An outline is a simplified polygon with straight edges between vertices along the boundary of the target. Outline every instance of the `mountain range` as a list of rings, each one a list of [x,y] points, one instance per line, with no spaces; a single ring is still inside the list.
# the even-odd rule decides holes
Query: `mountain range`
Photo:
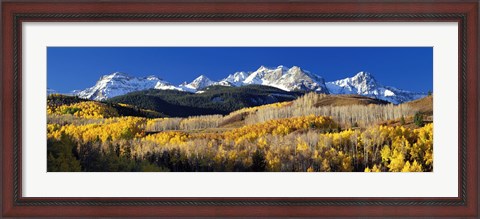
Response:
[[[70,94],[81,98],[95,100],[104,100],[132,92],[151,89],[166,90],[175,90],[193,93],[202,93],[208,86],[217,85],[235,87],[239,87],[249,85],[259,85],[275,87],[285,91],[301,91],[322,93],[329,94],[355,94],[365,96],[382,100],[397,104],[421,98],[428,94],[403,90],[389,86],[383,85],[376,80],[372,74],[362,71],[356,74],[352,77],[329,82],[326,82],[322,77],[296,66],[289,68],[284,66],[280,66],[272,68],[262,66],[256,70],[249,72],[242,71],[231,74],[219,81],[213,81],[203,74],[189,83],[185,82],[179,85],[174,85],[155,76],[141,77],[132,77],[124,73],[116,72],[112,74],[103,76],[98,80],[94,86],[83,90],[74,91]],[[53,89],[48,89],[48,93],[53,93]]]

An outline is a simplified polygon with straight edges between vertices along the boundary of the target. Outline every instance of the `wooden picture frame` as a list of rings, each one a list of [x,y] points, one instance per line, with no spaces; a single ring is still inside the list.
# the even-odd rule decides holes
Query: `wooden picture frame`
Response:
[[[353,2],[248,2],[243,3],[227,2],[158,2],[82,1],[62,2],[45,0],[32,2],[20,1],[2,1],[2,83],[1,87],[2,197],[2,216],[18,217],[35,216],[73,216],[94,217],[129,216],[133,217],[146,216],[285,216],[293,217],[310,216],[362,216],[366,217],[381,216],[422,216],[478,217],[478,62],[478,1],[445,1],[423,2],[419,1],[383,2],[373,1]],[[458,147],[459,153],[458,197],[452,198],[304,198],[240,198],[174,198],[34,198],[22,197],[22,31],[22,23],[28,21],[41,21],[54,22],[77,21],[91,22],[112,21],[148,22],[155,21],[168,21],[179,22],[186,21],[287,22],[305,21],[322,22],[368,21],[391,22],[435,22],[450,21],[459,23],[459,61],[459,101],[458,105],[459,137]]]

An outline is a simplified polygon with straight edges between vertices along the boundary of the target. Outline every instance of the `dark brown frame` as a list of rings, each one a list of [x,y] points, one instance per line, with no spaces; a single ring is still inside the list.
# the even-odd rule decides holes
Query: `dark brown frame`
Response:
[[[2,175],[2,216],[82,216],[86,217],[97,216],[344,216],[435,216],[478,217],[478,66],[478,24],[479,2],[474,0],[470,1],[400,2],[391,1],[385,2],[345,2],[272,2],[264,1],[259,3],[209,2],[183,2],[179,3],[157,2],[111,2],[89,1],[62,2],[44,0],[40,2],[10,1],[2,2],[2,56],[1,109]],[[289,22],[302,21],[390,21],[394,22],[453,21],[459,23],[459,104],[459,143],[459,197],[453,198],[266,198],[26,198],[21,196],[21,170],[22,104],[21,81],[22,76],[21,61],[21,26],[24,21],[86,21],[90,22],[109,21],[133,21],[138,22],[161,21],[239,21],[243,22],[260,21],[264,22],[273,21]]]

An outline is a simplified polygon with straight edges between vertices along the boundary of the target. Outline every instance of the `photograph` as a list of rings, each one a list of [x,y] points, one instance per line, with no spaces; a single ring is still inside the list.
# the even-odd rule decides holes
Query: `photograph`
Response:
[[[429,47],[47,47],[47,172],[314,172],[433,172],[433,48]]]

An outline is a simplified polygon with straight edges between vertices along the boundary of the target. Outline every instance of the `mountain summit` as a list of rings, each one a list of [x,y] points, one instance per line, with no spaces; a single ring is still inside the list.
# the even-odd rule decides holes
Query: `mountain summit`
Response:
[[[319,93],[332,94],[356,94],[387,101],[397,104],[420,98],[426,96],[426,93],[411,92],[383,85],[376,80],[372,74],[364,71],[359,72],[352,77],[334,81],[326,82],[323,78],[304,69],[298,66],[288,67],[280,65],[276,67],[271,67],[261,66],[256,70],[252,72],[236,72],[217,82],[210,79],[204,75],[201,75],[189,83],[185,82],[177,86],[163,80],[155,76],[141,77],[132,77],[124,73],[118,72],[103,76],[97,81],[95,85],[84,90],[72,92],[73,94],[85,99],[102,100],[132,92],[150,89],[169,90],[176,90],[194,93],[199,92],[207,87],[214,85],[218,85],[236,87],[248,85],[262,85],[274,87],[287,91],[311,91]]]
[[[373,94],[376,89],[379,85],[375,79],[370,73],[361,71],[352,77],[326,83],[328,90],[333,94],[355,94],[366,95]]]
[[[271,86],[284,90],[289,91],[299,90],[304,91],[313,91],[321,93],[328,93],[326,88],[324,79],[321,77],[304,70],[297,66],[289,68],[281,65],[274,68],[270,68],[262,66],[255,71],[250,73],[238,72],[233,75],[231,75],[219,82],[222,84],[226,84],[227,82],[235,86],[240,86],[252,84]]]
[[[186,91],[194,92],[202,89],[215,84],[216,82],[213,81],[204,75],[201,75],[195,79],[190,83],[188,84],[185,82],[178,87],[182,88]]]
[[[227,86],[241,86],[243,85],[243,81],[249,76],[249,73],[243,72],[236,72],[233,74],[231,74],[227,77],[219,82],[219,84]]]
[[[144,90],[153,88],[160,89],[171,89],[176,88],[168,83],[154,76],[142,77],[132,77],[124,73],[116,72],[109,75],[104,75],[97,81],[95,85],[89,88],[79,91],[73,93],[82,98],[96,100],[104,100],[112,97],[117,96],[136,91]]]
[[[426,94],[422,93],[413,92],[402,90],[388,86],[384,86],[376,81],[372,74],[362,71],[352,77],[326,83],[327,88],[331,94],[355,94],[369,97],[384,100],[392,103],[397,104],[416,99],[426,96]]]

